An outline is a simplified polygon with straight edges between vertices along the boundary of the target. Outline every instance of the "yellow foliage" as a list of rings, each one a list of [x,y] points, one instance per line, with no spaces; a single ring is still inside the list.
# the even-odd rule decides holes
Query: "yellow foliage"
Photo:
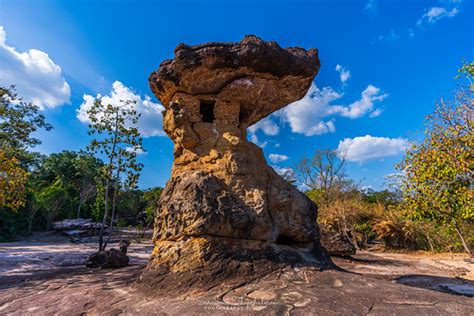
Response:
[[[0,207],[7,207],[16,210],[25,204],[25,187],[27,179],[27,172],[20,167],[18,160],[14,157],[9,157],[5,151],[0,150]]]

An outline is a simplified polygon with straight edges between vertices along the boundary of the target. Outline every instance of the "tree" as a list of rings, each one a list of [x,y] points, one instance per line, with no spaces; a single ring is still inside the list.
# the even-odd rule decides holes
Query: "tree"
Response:
[[[87,111],[88,116],[90,120],[89,131],[89,135],[94,135],[98,139],[93,139],[88,146],[88,150],[98,155],[104,155],[106,159],[102,174],[104,181],[104,210],[101,229],[99,235],[99,251],[104,250],[107,244],[103,239],[104,229],[109,215],[110,205],[110,198],[112,198],[109,240],[112,232],[116,209],[116,205],[121,185],[131,188],[135,187],[139,177],[139,173],[143,166],[137,162],[137,153],[143,151],[142,146],[142,140],[139,132],[136,126],[140,117],[135,108],[135,102],[127,100],[121,101],[119,105],[103,104],[101,99],[96,99],[93,107]],[[124,182],[121,181],[125,178]]]
[[[354,246],[357,246],[354,236],[351,221],[352,213],[354,213],[354,205],[357,205],[361,198],[360,194],[353,182],[346,177],[344,170],[345,160],[340,153],[334,150],[325,149],[323,150],[316,150],[312,158],[304,158],[294,167],[296,180],[303,185],[310,189],[305,193],[309,198],[317,203],[319,207],[319,212],[318,221],[326,230],[335,230],[353,242]]]
[[[46,122],[43,114],[39,113],[39,107],[29,102],[25,102],[16,94],[14,85],[8,88],[0,85],[0,172],[1,176],[0,181],[0,207],[6,207],[15,210],[24,205],[25,191],[28,172],[28,168],[34,160],[35,156],[27,152],[27,149],[41,143],[37,138],[32,137],[31,134],[41,128],[49,130],[53,127]]]
[[[40,209],[41,208],[40,197],[39,198],[40,193],[37,189],[33,189],[28,192],[28,195],[26,209],[26,215],[28,224],[28,228],[27,230],[28,234],[32,234],[33,222],[35,217],[37,213]]]
[[[395,205],[399,204],[401,197],[400,197],[398,192],[397,191],[393,191],[386,189],[379,191],[375,191],[372,189],[367,189],[362,192],[363,200],[365,202],[375,204],[381,204],[386,206],[389,205]]]
[[[30,183],[38,190],[55,182],[57,178],[61,178],[66,194],[62,209],[63,214],[69,218],[75,216],[79,216],[84,204],[93,198],[97,193],[96,184],[96,179],[100,173],[100,169],[103,164],[100,160],[89,154],[83,152],[65,151],[58,153],[54,153],[43,159],[41,164],[32,174]]]
[[[47,130],[51,130],[52,126],[45,122],[45,118],[43,114],[39,113],[39,107],[33,103],[25,102],[16,94],[14,85],[9,88],[0,86],[0,145],[3,150],[25,150],[29,147],[33,147],[41,143],[39,139],[32,137],[31,134],[41,128]]]
[[[16,210],[25,204],[25,196],[27,176],[27,172],[19,166],[19,161],[14,157],[9,157],[4,150],[0,150],[0,208],[7,207],[13,210]]]
[[[147,226],[152,223],[155,213],[157,210],[159,206],[159,201],[163,188],[159,187],[155,187],[149,189],[144,192],[144,199],[146,202],[145,215],[146,215],[144,219],[143,220],[145,225],[143,226]]]
[[[74,162],[77,157],[77,153],[73,151],[65,151],[67,150],[57,153],[53,153],[42,160],[38,169],[33,172],[30,177],[30,185],[33,191],[39,191],[51,185],[59,179],[61,180],[65,194],[61,210],[61,217],[71,218],[77,201],[78,191],[75,185],[76,181],[76,172]]]
[[[474,145],[474,101],[472,97],[473,92],[468,89],[460,89],[452,101],[441,100],[436,106],[434,113],[427,117],[423,142],[413,143],[407,151],[403,160],[398,166],[405,175],[402,184],[402,190],[404,194],[404,200],[413,218],[419,221],[432,221],[440,225],[446,225],[453,228],[459,237],[466,252],[471,253],[462,228],[462,224],[474,220],[473,195],[473,170],[474,162],[472,152]]]
[[[80,218],[81,213],[81,209],[84,204],[91,199],[97,194],[97,190],[96,179],[99,175],[99,171],[102,166],[102,162],[93,156],[82,153],[78,155],[78,156],[74,162],[74,166],[76,171],[76,185],[78,189],[79,193],[79,198],[77,210],[77,218]]]
[[[42,213],[46,221],[46,229],[49,230],[53,221],[56,217],[61,207],[65,200],[66,191],[61,180],[59,178],[50,185],[46,187],[39,192],[37,196],[37,201],[41,207]]]
[[[294,174],[296,180],[301,184],[309,188],[320,203],[326,204],[330,202],[334,195],[350,188],[352,182],[347,179],[344,171],[345,159],[340,157],[339,153],[337,151],[328,149],[316,150],[312,158],[303,158],[294,168],[295,173]]]
[[[469,82],[469,89],[472,91],[470,92],[474,91],[474,82],[473,84],[472,79],[474,76],[474,61],[469,63],[465,62],[463,64],[458,70],[459,75],[455,77],[458,79],[462,77],[465,77]]]

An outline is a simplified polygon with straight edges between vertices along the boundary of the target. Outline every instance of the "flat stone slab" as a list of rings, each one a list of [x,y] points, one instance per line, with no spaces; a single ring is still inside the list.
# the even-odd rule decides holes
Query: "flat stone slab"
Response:
[[[62,271],[50,271],[25,279],[0,277],[0,314],[15,315],[87,314],[98,315],[144,315],[167,314],[173,315],[248,314],[281,315],[288,313],[299,315],[310,314],[331,315],[335,314],[370,315],[402,314],[407,315],[468,315],[474,313],[474,306],[471,298],[406,286],[375,278],[342,271],[319,271],[309,268],[294,269],[290,268],[272,272],[267,275],[229,289],[224,286],[207,292],[196,293],[192,292],[176,296],[171,293],[166,296],[158,296],[143,292],[132,285],[142,266],[131,266],[117,270],[89,270],[84,268]]]
[[[151,243],[133,243],[129,250],[131,265],[121,269],[90,269],[80,266],[64,266],[64,262],[94,250],[90,244],[60,242],[48,243],[44,241],[0,244],[0,315],[77,315],[81,314],[102,315],[151,315],[162,314],[177,315],[242,314],[283,315],[287,313],[298,315],[312,314],[327,315],[345,314],[356,315],[470,315],[474,313],[474,301],[471,297],[454,294],[450,291],[460,290],[460,284],[472,284],[471,278],[474,266],[466,256],[398,254],[361,252],[352,259],[335,259],[336,264],[345,269],[320,271],[312,267],[285,267],[237,284],[222,284],[206,292],[190,291],[181,294],[171,293],[148,293],[137,287],[135,282],[147,261],[151,248]],[[418,281],[409,286],[400,283],[400,276],[408,277],[419,274],[423,276],[425,281],[435,282],[442,280],[441,286],[459,280],[458,286],[445,291],[427,288]]]

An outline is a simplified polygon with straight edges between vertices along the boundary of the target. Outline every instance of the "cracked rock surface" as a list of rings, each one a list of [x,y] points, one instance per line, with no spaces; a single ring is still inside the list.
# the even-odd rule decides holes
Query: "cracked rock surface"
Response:
[[[319,229],[316,224],[317,208],[315,204],[268,166],[261,149],[247,140],[246,128],[277,110],[303,97],[317,73],[320,65],[316,49],[282,48],[275,42],[266,42],[254,36],[246,36],[242,41],[235,43],[209,43],[195,46],[179,45],[172,60],[163,61],[158,70],[150,75],[149,81],[152,90],[165,107],[163,128],[174,143],[174,160],[171,177],[162,193],[155,220],[154,249],[147,273],[142,276],[144,283],[169,284],[163,277],[168,276],[185,284],[217,283],[235,277],[251,276],[260,271],[271,271],[286,264],[301,263],[323,266],[330,264],[330,260],[320,245]]]
[[[70,243],[65,236],[58,235],[54,240],[48,239],[0,244],[0,315],[223,315],[287,315],[474,315],[473,298],[466,295],[455,295],[452,288],[474,288],[474,261],[465,254],[441,254],[435,255],[360,252],[350,259],[334,258],[335,262],[346,271],[330,270],[320,271],[315,267],[297,265],[260,272],[245,280],[227,280],[216,286],[210,285],[201,289],[193,289],[180,293],[170,290],[166,292],[146,291],[136,285],[135,280],[144,268],[150,253],[150,241],[134,242],[129,249],[130,265],[121,269],[87,269],[80,263],[95,250],[95,243]]]

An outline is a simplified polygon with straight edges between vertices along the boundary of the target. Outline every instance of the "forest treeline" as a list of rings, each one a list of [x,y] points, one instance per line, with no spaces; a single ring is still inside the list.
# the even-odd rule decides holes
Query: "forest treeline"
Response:
[[[103,198],[100,187],[96,184],[100,181],[100,171],[103,166],[102,161],[91,155],[83,152],[63,151],[46,156],[35,153],[30,153],[35,165],[30,165],[25,191],[24,204],[15,211],[5,207],[0,208],[0,242],[11,241],[18,235],[27,235],[34,231],[43,231],[51,229],[52,222],[72,218],[91,218],[97,221],[101,221],[103,216]],[[117,202],[117,214],[115,218],[116,224],[121,227],[134,226],[151,227],[154,213],[162,188],[157,187],[143,190],[137,188],[121,192]]]
[[[461,86],[450,100],[440,100],[436,105],[433,113],[427,117],[423,137],[411,143],[403,158],[395,167],[400,171],[392,180],[389,189],[378,191],[363,188],[344,174],[345,160],[342,154],[330,149],[316,150],[313,156],[302,160],[283,174],[286,179],[306,192],[307,196],[318,204],[319,210],[318,222],[323,230],[336,232],[345,237],[362,250],[375,242],[382,243],[386,248],[437,251],[464,251],[470,253],[474,245],[473,171],[474,167],[474,114],[473,87],[474,62],[465,64],[457,71],[469,82],[470,86]],[[53,221],[69,218],[92,218],[110,226],[151,226],[162,188],[137,189],[137,181],[143,166],[137,160],[137,154],[143,151],[141,137],[136,125],[140,118],[132,102],[125,100],[119,105],[105,104],[99,99],[95,100],[94,106],[88,111],[90,144],[80,152],[64,151],[46,156],[33,151],[40,142],[33,133],[40,129],[48,130],[52,128],[36,105],[22,100],[15,92],[15,87],[0,87],[0,242],[13,240],[17,235],[29,234],[33,231],[50,229]],[[105,249],[107,242],[100,239],[99,250]]]
[[[138,177],[142,166],[136,162],[137,151],[141,150],[141,139],[135,126],[139,116],[130,101],[124,101],[120,106],[104,105],[97,99],[94,108],[88,112],[91,121],[89,125],[90,145],[78,152],[68,150],[44,156],[33,150],[41,141],[32,135],[39,129],[48,131],[53,128],[45,119],[38,106],[24,101],[15,93],[15,87],[0,87],[0,228],[0,242],[10,241],[19,235],[27,235],[36,230],[50,230],[54,221],[70,218],[91,218],[110,226],[134,226],[151,227],[153,216],[162,188],[157,187],[143,190],[137,188]]]

